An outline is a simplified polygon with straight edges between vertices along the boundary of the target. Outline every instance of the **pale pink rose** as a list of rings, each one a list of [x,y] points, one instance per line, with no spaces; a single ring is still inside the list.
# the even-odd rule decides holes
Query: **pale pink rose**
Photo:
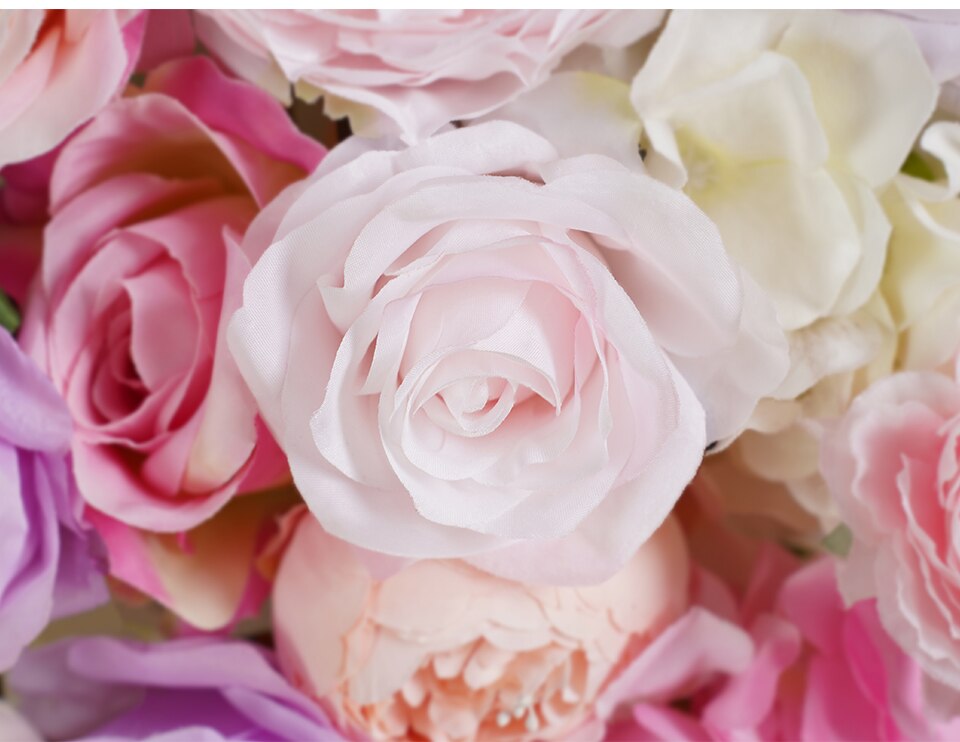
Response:
[[[269,426],[287,455],[299,490],[328,532],[365,548],[405,557],[471,557],[478,566],[512,578],[539,581],[596,581],[612,575],[658,527],[695,472],[707,442],[734,433],[785,370],[784,342],[768,304],[746,286],[724,251],[714,227],[684,195],[603,157],[560,160],[550,142],[515,124],[493,122],[436,136],[404,151],[370,151],[353,157],[361,139],[338,149],[309,180],[286,191],[256,219],[244,239],[244,251],[257,263],[244,285],[244,301],[230,328],[230,346]]]
[[[249,266],[235,244],[259,208],[282,188],[310,171],[324,154],[321,146],[297,133],[280,106],[261,90],[223,76],[209,60],[198,57],[158,68],[147,80],[143,91],[110,104],[65,146],[55,164],[50,187],[50,215],[39,282],[28,306],[22,341],[65,397],[76,426],[72,447],[76,475],[85,503],[138,539],[138,529],[174,534],[194,527],[222,508],[235,493],[260,488],[285,475],[285,461],[258,418],[255,405],[225,348],[225,327]],[[132,559],[114,533],[105,531],[113,570],[132,570]],[[151,584],[134,583],[151,593]]]
[[[821,457],[822,472],[853,535],[853,546],[838,575],[848,601],[876,596],[880,615],[887,632],[937,680],[960,690],[960,552],[957,539],[960,520],[960,386],[946,375],[919,372],[899,374],[877,382],[855,400],[847,414],[826,437]]]
[[[350,546],[328,535],[312,517],[302,517],[282,558],[273,595],[275,633],[281,666],[292,683],[325,704],[344,731],[365,733],[375,739],[588,739],[596,736],[592,704],[626,662],[686,608],[689,567],[683,536],[672,518],[608,581],[588,587],[537,587],[496,578],[457,560],[421,560],[382,580],[373,576]]]
[[[918,665],[889,639],[880,624],[874,601],[862,601],[846,609],[837,588],[832,560],[826,557],[797,569],[798,563],[776,547],[768,546],[761,554],[747,589],[737,600],[716,583],[703,592],[695,607],[646,647],[598,701],[600,712],[613,703],[636,700],[629,715],[621,712],[610,721],[608,740],[666,740],[689,739],[728,742],[753,739],[816,742],[827,740],[952,740],[960,734],[960,720],[937,720],[924,696],[924,679]]]
[[[544,81],[566,53],[584,43],[624,47],[657,28],[664,11],[548,10],[340,11],[335,10],[201,10],[195,18],[199,37],[210,50],[239,75],[264,87],[288,104],[292,85],[296,96],[308,99],[325,96],[325,110],[336,117],[349,114],[354,131],[375,135],[399,131],[409,142],[435,132],[450,121],[477,117]]]
[[[0,10],[0,166],[33,158],[55,148],[78,126],[94,115],[122,90],[139,54],[147,13],[143,11],[119,10],[5,10]]]

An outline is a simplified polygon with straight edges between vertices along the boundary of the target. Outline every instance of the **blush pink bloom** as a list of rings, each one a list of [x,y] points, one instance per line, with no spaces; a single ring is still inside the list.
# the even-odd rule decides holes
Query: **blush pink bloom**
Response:
[[[132,70],[142,42],[147,12],[125,10],[5,10],[0,10],[0,166],[33,158],[55,148],[78,126],[93,116],[123,89]]]
[[[644,649],[598,699],[597,714],[607,719],[607,739],[624,741],[689,739],[722,742],[752,739],[781,739],[779,724],[773,709],[784,698],[783,687],[778,687],[782,673],[798,659],[802,640],[796,628],[775,610],[778,588],[798,563],[778,547],[768,545],[756,554],[751,574],[741,576],[742,588],[736,592],[703,568],[695,567],[692,583],[691,608]]]
[[[958,544],[960,517],[960,388],[954,379],[935,373],[903,373],[875,383],[856,399],[847,414],[825,439],[820,466],[853,536],[852,550],[840,571],[840,582],[848,601],[876,596],[880,616],[887,631],[939,681],[960,690],[960,550]]]
[[[291,84],[297,97],[312,99],[324,94],[326,111],[336,117],[349,114],[355,132],[377,135],[399,131],[409,142],[433,133],[452,120],[472,118],[489,111],[543,81],[567,52],[584,43],[625,47],[658,27],[664,11],[450,10],[439,11],[222,10],[199,12],[196,18],[198,36],[235,73],[266,88],[284,102],[290,103]]]
[[[244,239],[244,251],[256,264],[244,285],[244,300],[230,327],[230,347],[290,463],[298,489],[326,530],[361,547],[403,557],[465,557],[505,577],[562,584],[597,581],[614,574],[659,526],[695,472],[707,442],[737,432],[764,391],[775,386],[786,368],[785,345],[768,304],[751,290],[724,252],[714,226],[684,195],[601,156],[560,160],[550,142],[515,124],[493,122],[444,133],[403,151],[370,151],[351,158],[363,140],[339,148],[310,179],[287,190],[255,220]]]
[[[353,548],[325,533],[313,517],[302,517],[282,558],[274,589],[274,626],[281,666],[294,684],[323,703],[346,731],[364,733],[375,739],[589,739],[594,700],[627,661],[663,627],[680,615],[686,607],[689,564],[681,531],[672,518],[608,581],[588,587],[536,587],[497,578],[456,560],[421,560],[384,579],[377,579],[360,560]]]
[[[780,693],[788,705],[801,672],[805,681],[798,711],[781,712],[781,728],[784,739],[823,740],[955,740],[960,738],[960,718],[940,720],[927,699],[928,686],[920,666],[893,642],[881,625],[875,600],[864,600],[846,608],[837,587],[833,560],[825,558],[803,568],[787,580],[778,597],[778,612],[799,629],[804,641],[804,655],[799,665],[792,668],[781,678]],[[794,732],[794,723],[799,723],[799,734]]]
[[[862,601],[846,609],[837,588],[832,560],[827,557],[801,567],[777,548],[768,546],[761,554],[748,588],[738,602],[717,583],[702,592],[700,603],[655,639],[598,702],[600,712],[616,700],[639,699],[628,716],[622,712],[610,722],[608,740],[710,740],[716,742],[757,739],[814,742],[825,740],[952,740],[960,733],[960,720],[939,721],[924,698],[924,679],[918,664],[896,646],[881,628],[874,601]]]
[[[98,522],[134,529],[172,533],[192,528],[218,512],[236,492],[260,488],[285,475],[285,461],[257,416],[255,405],[225,348],[224,330],[249,266],[235,244],[259,208],[282,188],[312,170],[324,149],[296,131],[277,102],[253,86],[224,77],[209,60],[198,57],[159,68],[148,78],[143,91],[110,105],[64,147],[55,165],[50,186],[50,214],[39,284],[28,306],[22,340],[66,399],[77,428],[71,448],[79,489]],[[114,572],[129,578],[134,560],[116,528],[102,528]],[[159,590],[142,575],[134,583],[153,595]]]

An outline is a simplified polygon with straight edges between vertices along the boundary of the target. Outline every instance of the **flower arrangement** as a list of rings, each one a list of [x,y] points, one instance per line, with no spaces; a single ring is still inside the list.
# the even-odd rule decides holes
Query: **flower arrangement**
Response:
[[[547,10],[399,11],[66,10],[0,10],[0,740],[45,740],[927,740],[960,738],[960,12]]]

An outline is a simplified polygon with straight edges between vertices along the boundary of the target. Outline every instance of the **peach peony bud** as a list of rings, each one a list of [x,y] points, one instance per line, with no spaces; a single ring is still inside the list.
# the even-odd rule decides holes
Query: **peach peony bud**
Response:
[[[325,533],[315,518],[303,517],[281,562],[274,591],[275,633],[282,666],[294,684],[323,701],[343,728],[379,739],[420,737],[432,739],[553,739],[575,732],[587,735],[602,729],[593,717],[593,704],[598,695],[640,650],[687,607],[689,564],[685,542],[677,524],[671,517],[615,576],[589,588],[528,586],[489,575],[459,560],[423,560],[379,581],[359,559],[357,550]]]

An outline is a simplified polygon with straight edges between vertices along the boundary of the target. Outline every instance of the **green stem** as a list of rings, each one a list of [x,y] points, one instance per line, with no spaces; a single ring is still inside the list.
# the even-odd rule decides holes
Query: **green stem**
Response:
[[[15,333],[20,326],[21,322],[20,314],[14,304],[4,292],[0,289],[0,325],[11,333]]]

